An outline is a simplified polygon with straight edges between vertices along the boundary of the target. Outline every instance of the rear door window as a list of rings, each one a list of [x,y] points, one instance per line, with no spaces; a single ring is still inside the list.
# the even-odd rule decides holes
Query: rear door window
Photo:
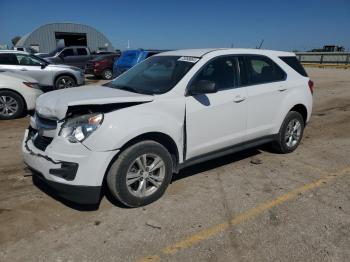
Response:
[[[61,53],[62,55],[66,57],[69,56],[74,56],[74,50],[71,48],[70,48],[63,50]]]
[[[87,55],[88,54],[86,49],[84,48],[77,48],[77,54],[78,56]]]
[[[287,56],[283,57],[278,57],[287,64],[297,72],[301,75],[306,77],[308,76],[305,70],[301,64],[295,56]]]
[[[249,85],[253,85],[260,84],[285,80],[286,74],[277,64],[270,59],[264,56],[245,56],[245,66],[248,78],[247,81]]]

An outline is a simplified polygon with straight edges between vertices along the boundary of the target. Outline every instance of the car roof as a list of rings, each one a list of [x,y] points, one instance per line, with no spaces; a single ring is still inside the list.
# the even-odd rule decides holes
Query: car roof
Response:
[[[0,50],[0,53],[10,53],[25,54],[30,54],[28,52],[15,50]]]
[[[203,57],[208,54],[213,54],[217,53],[221,55],[224,54],[250,54],[261,55],[288,56],[295,56],[295,54],[291,52],[279,51],[270,50],[258,49],[254,49],[232,48],[219,48],[213,49],[215,48],[209,49],[187,49],[164,52],[156,55],[161,56],[184,56],[199,57]]]
[[[152,52],[156,53],[167,52],[170,50],[166,50],[150,49],[129,49],[122,51],[122,53],[133,52]]]

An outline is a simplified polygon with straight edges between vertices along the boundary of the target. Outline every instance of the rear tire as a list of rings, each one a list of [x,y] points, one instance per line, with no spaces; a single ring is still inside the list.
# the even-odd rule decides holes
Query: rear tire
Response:
[[[22,97],[18,94],[14,92],[5,90],[7,91],[0,91],[0,119],[3,120],[8,120],[18,118],[18,117],[22,116],[25,110],[25,103]]]
[[[153,141],[143,141],[129,147],[121,153],[112,165],[107,175],[107,184],[112,195],[123,204],[130,207],[137,207],[149,204],[159,199],[164,193],[171,180],[173,167],[171,156],[165,147],[158,143]]]
[[[293,152],[298,146],[302,138],[305,125],[303,118],[301,114],[295,111],[290,111],[287,115],[282,125],[278,134],[277,139],[272,145],[273,149],[280,153],[284,153],[282,154]]]
[[[110,80],[113,79],[113,73],[111,69],[105,69],[102,73],[102,78],[106,80]]]
[[[55,90],[64,89],[73,87],[77,86],[76,82],[72,77],[67,75],[63,75],[63,76],[58,77],[55,82]]]

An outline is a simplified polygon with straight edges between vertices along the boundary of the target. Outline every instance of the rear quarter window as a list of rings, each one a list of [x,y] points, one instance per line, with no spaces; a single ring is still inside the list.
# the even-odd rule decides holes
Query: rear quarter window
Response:
[[[5,65],[18,65],[18,61],[15,55],[14,54],[4,53],[5,54],[0,54],[0,64]]]
[[[309,77],[308,76],[305,70],[301,64],[295,56],[287,56],[283,57],[278,57],[287,64],[297,72],[301,75],[305,77]]]

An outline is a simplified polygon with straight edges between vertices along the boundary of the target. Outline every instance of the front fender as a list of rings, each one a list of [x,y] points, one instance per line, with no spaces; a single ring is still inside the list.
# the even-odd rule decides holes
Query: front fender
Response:
[[[156,101],[118,110],[105,114],[103,122],[100,128],[95,131],[83,144],[93,151],[107,151],[119,149],[128,142],[134,138],[146,133],[155,132],[162,133],[171,137],[176,144],[179,152],[179,156],[181,156],[183,145],[184,114],[185,108],[184,100],[182,101],[177,99],[169,99],[161,101]]]

